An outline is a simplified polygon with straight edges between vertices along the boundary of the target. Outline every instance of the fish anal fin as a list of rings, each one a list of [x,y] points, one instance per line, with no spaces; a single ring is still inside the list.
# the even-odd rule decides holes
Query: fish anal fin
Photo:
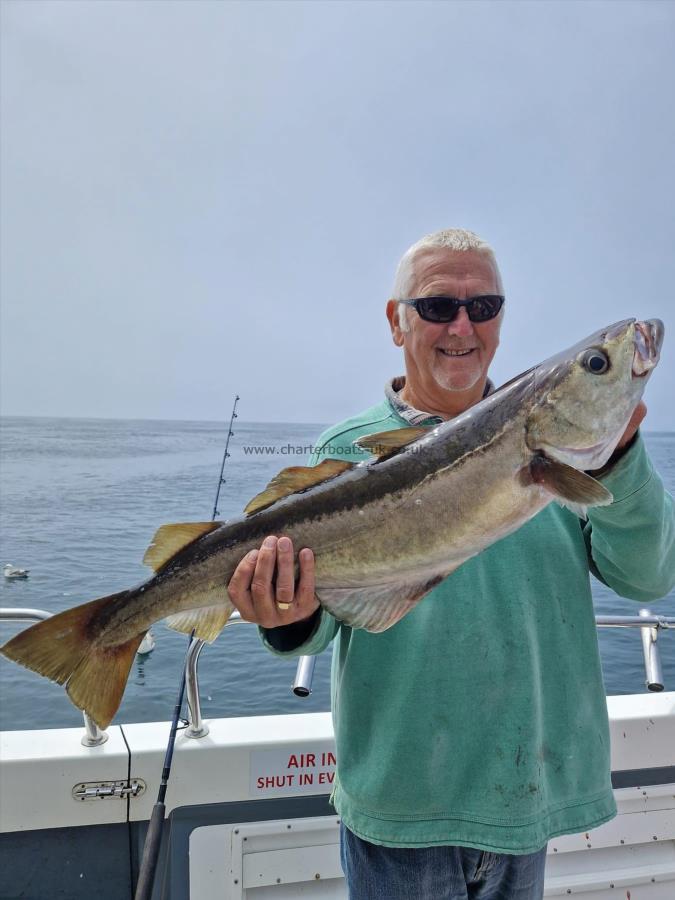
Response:
[[[129,592],[123,591],[67,610],[22,631],[0,649],[6,657],[60,684],[66,684],[66,689],[74,704],[88,713],[101,728],[107,727],[119,707],[133,659],[145,633],[141,632],[119,645],[100,645],[95,641],[100,632],[99,620],[106,618],[112,606],[127,599]]]
[[[354,628],[361,628],[373,633],[383,632],[398,622],[452,571],[453,566],[449,571],[415,578],[405,581],[389,582],[381,584],[343,588],[324,588],[317,592],[321,605],[337,619]]]
[[[284,497],[309,489],[352,468],[353,464],[342,460],[326,459],[317,465],[310,467],[297,466],[285,468],[275,475],[264,490],[249,501],[244,511],[248,515],[261,511]]]
[[[223,523],[210,521],[211,522],[199,522],[168,524],[161,526],[157,531],[143,558],[143,563],[149,566],[156,572],[178,553],[197,539],[219,527]]]
[[[356,446],[371,453],[381,459],[394,455],[429,432],[428,428],[411,426],[363,436],[353,442]]]
[[[586,473],[538,453],[531,461],[527,469],[526,478],[546,489],[561,505],[565,506],[580,516],[585,517],[588,507],[608,505],[613,502],[613,495],[597,480]]]
[[[210,643],[215,640],[227,623],[235,607],[228,601],[216,604],[188,610],[173,615],[165,619],[165,624],[174,630],[188,634],[195,633],[195,637]]]

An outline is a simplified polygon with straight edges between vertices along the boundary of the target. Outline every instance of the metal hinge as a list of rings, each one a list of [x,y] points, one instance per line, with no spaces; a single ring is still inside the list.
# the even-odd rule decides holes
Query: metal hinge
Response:
[[[134,778],[135,779],[100,782],[78,783],[72,789],[72,796],[75,800],[82,801],[104,799],[110,797],[116,797],[121,799],[138,797],[146,791],[146,784],[142,779]]]

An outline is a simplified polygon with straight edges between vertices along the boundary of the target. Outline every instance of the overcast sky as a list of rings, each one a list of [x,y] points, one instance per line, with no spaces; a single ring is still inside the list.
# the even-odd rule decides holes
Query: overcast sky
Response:
[[[625,317],[662,317],[667,327],[664,357],[647,390],[650,429],[675,430],[675,190],[673,91],[675,80],[675,5],[670,2],[219,2],[73,2],[2,2],[1,284],[2,308],[2,409],[5,414],[190,419],[226,419],[238,391],[241,419],[331,423],[379,401],[386,378],[403,370],[400,352],[391,345],[384,309],[398,258],[423,233],[449,226],[471,227],[495,246],[509,304],[492,378],[499,383],[604,325]]]

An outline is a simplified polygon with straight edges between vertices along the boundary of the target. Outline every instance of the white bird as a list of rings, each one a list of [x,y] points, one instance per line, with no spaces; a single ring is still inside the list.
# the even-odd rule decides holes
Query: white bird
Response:
[[[14,566],[10,563],[6,563],[4,567],[3,572],[5,577],[10,579],[17,578],[24,578],[28,577],[29,571],[28,569],[23,569]]]
[[[151,630],[148,630],[141,643],[137,651],[137,655],[145,655],[150,653],[155,647],[155,640]]]

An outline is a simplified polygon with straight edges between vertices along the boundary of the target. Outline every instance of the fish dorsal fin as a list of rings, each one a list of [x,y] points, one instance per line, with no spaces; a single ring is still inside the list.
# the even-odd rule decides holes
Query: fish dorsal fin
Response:
[[[157,531],[143,558],[143,563],[151,567],[156,572],[180,551],[202,536],[218,528],[223,523],[210,521],[211,522],[200,522],[169,524],[161,526]]]
[[[585,519],[587,507],[609,505],[613,500],[613,495],[598,481],[590,475],[541,454],[537,454],[531,461],[529,467],[529,474],[532,481],[542,486],[551,493],[560,504],[566,507]]]
[[[341,460],[327,459],[312,467],[288,467],[277,473],[262,492],[251,499],[245,508],[244,513],[248,516],[270,506],[279,500],[294,493],[298,493],[332,478],[353,467],[353,464]]]
[[[356,446],[373,454],[381,459],[394,455],[430,431],[428,428],[411,426],[363,436],[353,442]]]

